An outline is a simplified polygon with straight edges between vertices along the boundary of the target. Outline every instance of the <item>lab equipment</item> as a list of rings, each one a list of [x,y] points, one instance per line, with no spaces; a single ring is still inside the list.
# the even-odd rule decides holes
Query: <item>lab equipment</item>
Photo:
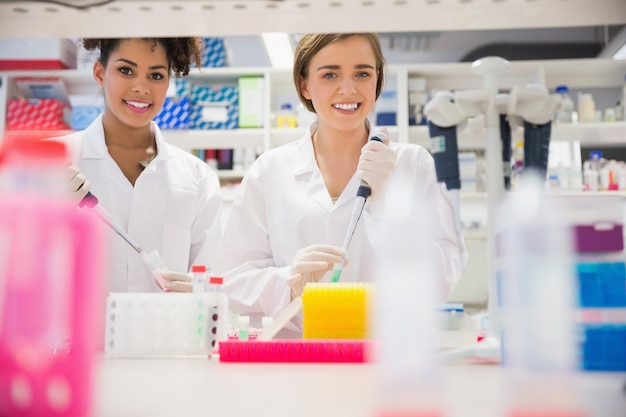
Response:
[[[105,337],[105,354],[109,357],[159,357],[209,355],[213,353],[214,347],[226,339],[228,322],[226,313],[220,299],[214,292],[203,293],[110,293],[107,299]]]
[[[290,322],[292,318],[296,316],[302,309],[302,298],[303,297],[299,296],[294,298],[291,302],[277,317],[273,319],[273,322],[271,326],[267,328],[264,328],[262,333],[258,336],[258,340],[264,341],[266,340],[270,340],[282,329]]]
[[[374,352],[377,371],[378,415],[407,415],[438,416],[443,414],[440,384],[440,373],[436,355],[437,329],[436,295],[440,287],[440,263],[437,254],[438,248],[433,243],[434,229],[430,209],[426,207],[428,203],[412,192],[410,178],[398,176],[388,188],[381,220],[377,223],[379,242],[375,295],[372,332],[378,343]],[[414,216],[420,221],[414,222],[408,220]]]
[[[349,247],[352,238],[356,230],[357,225],[362,213],[366,201],[371,194],[371,188],[367,182],[363,180],[361,180],[358,190],[354,208],[350,220],[345,238],[343,244],[344,254],[340,262],[336,264],[332,272],[331,278],[331,282],[338,282],[345,263],[345,254]],[[369,141],[375,140],[376,141],[383,142],[387,137],[384,132],[377,130],[371,134]]]
[[[99,308],[103,299],[105,237],[102,224],[91,216],[76,211],[75,206],[68,201],[63,190],[54,188],[54,183],[63,176],[65,169],[65,147],[57,142],[43,140],[33,154],[22,154],[19,160],[7,155],[2,164],[2,176],[20,172],[29,176],[28,186],[9,189],[10,193],[0,193],[0,415],[17,417],[28,416],[53,416],[65,417],[92,414],[95,364],[97,357],[96,347],[102,328]],[[47,190],[38,189],[37,184],[48,184],[53,187]]]
[[[200,293],[205,291],[206,281],[206,266],[202,265],[192,265],[191,271],[192,273],[192,292]]]
[[[239,316],[238,319],[238,339],[241,341],[245,341],[249,340],[250,333],[249,332],[250,317],[248,316]]]
[[[230,340],[220,343],[220,362],[252,362],[263,363],[267,362],[296,363],[363,363],[368,361],[367,356],[370,342],[365,340],[310,340],[286,339],[286,340],[244,342]]]
[[[574,104],[572,99],[569,93],[569,89],[567,85],[560,85],[556,87],[555,92],[561,96],[562,102],[561,107],[556,114],[555,120],[558,124],[567,123],[572,123],[574,120],[573,116],[574,108]]]
[[[147,252],[139,247],[139,246],[121,227],[115,220],[102,206],[98,204],[98,200],[96,196],[89,191],[86,196],[79,202],[79,206],[93,212],[108,225],[125,241],[140,255],[142,259],[153,275],[162,290],[165,290],[165,281],[160,272],[167,270],[167,265],[158,252],[154,250]]]
[[[552,122],[550,121],[540,124],[534,124],[524,120],[524,169],[522,175],[529,169],[536,169],[541,178],[545,179],[547,171],[549,151],[550,138]]]
[[[511,186],[512,166],[512,145],[511,128],[506,114],[500,114],[500,134],[502,141],[502,160],[503,164],[504,186],[505,190],[510,190]]]
[[[223,281],[223,277],[214,276],[210,276],[208,283],[208,290],[215,298],[214,302],[211,307],[211,313],[214,323],[223,323],[225,324],[212,329],[211,330],[208,335],[210,339],[209,345],[219,350],[219,344],[215,344],[219,341],[227,340],[228,336],[228,331],[230,327],[229,322],[229,302],[227,294],[222,289]]]
[[[503,362],[506,379],[505,389],[506,403],[510,415],[580,415],[579,395],[576,385],[576,373],[578,369],[578,345],[576,323],[575,271],[573,266],[574,236],[563,215],[564,209],[560,204],[561,200],[544,196],[545,179],[540,170],[534,169],[527,172],[517,192],[509,196],[498,215],[498,222],[495,226],[501,231],[501,268],[500,280]]]
[[[303,327],[303,339],[364,339],[370,336],[369,316],[370,298],[373,291],[373,284],[360,282],[340,283],[324,283],[320,282],[307,284],[302,295]]]

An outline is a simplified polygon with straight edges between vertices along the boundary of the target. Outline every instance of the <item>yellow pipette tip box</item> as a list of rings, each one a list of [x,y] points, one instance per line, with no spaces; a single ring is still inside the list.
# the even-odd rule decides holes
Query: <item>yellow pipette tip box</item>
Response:
[[[302,297],[303,309],[303,339],[369,339],[369,301],[373,291],[373,285],[368,283],[310,283],[305,286]]]

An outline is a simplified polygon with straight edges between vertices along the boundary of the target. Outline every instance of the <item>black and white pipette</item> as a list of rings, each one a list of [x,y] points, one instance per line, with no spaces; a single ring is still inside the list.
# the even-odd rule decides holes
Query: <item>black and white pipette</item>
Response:
[[[366,181],[362,180],[357,191],[357,196],[344,241],[343,245],[344,255],[339,263],[336,264],[332,272],[331,282],[338,282],[340,278],[345,261],[345,254],[349,247],[352,238],[355,232],[357,225],[362,213],[366,200],[371,194],[371,187]],[[374,140],[376,141],[383,142],[388,137],[381,131],[374,131],[369,140],[370,141]]]

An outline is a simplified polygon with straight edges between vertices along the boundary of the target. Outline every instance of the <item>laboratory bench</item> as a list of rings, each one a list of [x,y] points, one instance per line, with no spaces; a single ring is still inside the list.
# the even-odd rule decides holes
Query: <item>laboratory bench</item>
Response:
[[[95,378],[94,417],[173,417],[239,416],[356,417],[375,417],[381,394],[380,371],[375,364],[287,363],[221,363],[216,356],[209,358],[117,359],[100,357]],[[440,366],[441,393],[445,405],[443,417],[503,417],[502,400],[506,391],[506,370],[498,364],[449,364]],[[583,372],[580,379],[586,413],[579,414],[584,417],[626,417],[626,373],[608,372]]]

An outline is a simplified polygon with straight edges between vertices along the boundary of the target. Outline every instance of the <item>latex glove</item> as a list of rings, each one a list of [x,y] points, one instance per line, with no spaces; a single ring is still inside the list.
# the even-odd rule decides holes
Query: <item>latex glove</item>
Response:
[[[182,273],[171,271],[159,271],[160,274],[164,281],[163,286],[159,285],[162,289],[166,291],[177,292],[192,292],[192,275],[189,273]]]
[[[292,276],[286,281],[291,289],[292,299],[301,296],[305,285],[310,282],[318,282],[323,277],[325,273],[333,269],[335,263],[340,263],[345,252],[342,248],[330,245],[320,244],[316,244],[301,249],[297,251],[292,261],[291,268],[291,272]]]
[[[396,166],[397,152],[388,147],[389,141],[387,134],[387,139],[382,143],[378,141],[370,141],[361,149],[361,154],[357,168],[357,176],[368,183],[371,189],[371,197],[374,198],[382,194],[386,183],[390,177]]]
[[[83,174],[79,170],[77,166],[72,164],[66,170],[69,181],[68,187],[69,189],[71,198],[78,204],[87,194],[90,190],[91,186],[89,182]]]

